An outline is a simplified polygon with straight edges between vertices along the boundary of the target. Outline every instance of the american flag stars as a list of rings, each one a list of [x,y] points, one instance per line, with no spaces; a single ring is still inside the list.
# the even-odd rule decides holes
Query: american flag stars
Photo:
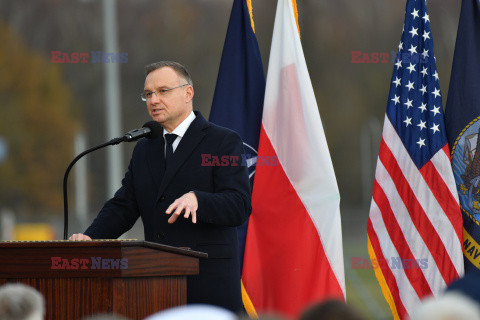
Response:
[[[413,71],[416,71],[415,66],[417,65],[410,63],[409,67],[406,68],[410,71],[411,74]]]
[[[430,32],[424,31],[424,32],[422,36],[424,39],[424,41],[427,41],[425,40],[430,39]]]
[[[424,19],[424,23],[427,24],[425,23],[430,22],[429,17],[429,15],[425,12],[424,16],[421,18]]]
[[[428,75],[427,68],[425,67],[424,66],[421,72],[423,76],[424,76]]]
[[[418,28],[416,28],[412,27],[412,30],[408,32],[412,35],[412,39],[414,36],[418,36],[418,32],[417,34]]]
[[[412,44],[409,50],[408,50],[410,53],[412,55],[418,52],[416,50],[417,47]]]
[[[405,22],[403,35],[400,42],[392,78],[389,101],[387,108],[387,115],[395,126],[400,137],[413,157],[418,157],[416,162],[419,166],[425,162],[420,159],[429,159],[446,140],[443,119],[442,102],[434,56],[429,17],[427,13],[423,14],[422,1],[416,1],[414,6],[407,13],[409,17]],[[418,156],[418,149],[422,155]]]

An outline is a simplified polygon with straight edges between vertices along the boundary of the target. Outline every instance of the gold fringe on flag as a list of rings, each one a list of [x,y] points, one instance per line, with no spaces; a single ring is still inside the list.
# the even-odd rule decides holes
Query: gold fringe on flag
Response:
[[[241,286],[242,298],[244,306],[245,309],[249,317],[254,319],[258,319],[258,315],[253,304],[250,299],[243,284],[243,281],[241,281]]]
[[[252,5],[251,0],[246,0],[246,2],[248,9],[250,17],[251,25],[253,31],[255,34],[255,29],[253,17],[253,9]]]
[[[385,298],[391,309],[394,319],[395,320],[400,320],[400,318],[397,310],[395,304],[395,302],[392,295],[387,283],[381,270],[380,266],[378,266],[374,268],[374,270],[375,274],[381,288],[383,294]],[[370,241],[369,237],[367,235],[368,245],[368,252],[370,256],[371,261],[378,261]]]
[[[298,22],[298,13],[296,0],[292,0],[292,2],[294,13],[295,18],[298,32],[299,33],[299,37],[301,38],[299,25]]]

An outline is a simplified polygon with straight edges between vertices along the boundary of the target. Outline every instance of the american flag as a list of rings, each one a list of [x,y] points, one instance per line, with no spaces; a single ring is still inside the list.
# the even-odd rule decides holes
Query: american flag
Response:
[[[438,74],[436,67],[430,21],[425,0],[407,0],[405,22],[392,77],[376,171],[370,213],[367,227],[369,252],[377,278],[395,319],[405,319],[426,295],[437,295],[452,281],[464,273],[462,249],[462,220],[455,183],[450,163]]]

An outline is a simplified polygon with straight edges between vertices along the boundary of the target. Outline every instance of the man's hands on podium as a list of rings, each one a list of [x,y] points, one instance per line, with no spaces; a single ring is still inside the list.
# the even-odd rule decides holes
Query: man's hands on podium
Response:
[[[171,216],[168,220],[168,223],[173,223],[177,220],[179,216],[183,214],[184,218],[188,219],[191,215],[192,219],[192,222],[195,223],[197,222],[196,211],[198,208],[198,201],[196,196],[194,192],[190,191],[174,201],[166,210],[166,214],[171,214]]]
[[[68,239],[71,240],[92,240],[89,236],[79,233],[75,234],[74,234]]]

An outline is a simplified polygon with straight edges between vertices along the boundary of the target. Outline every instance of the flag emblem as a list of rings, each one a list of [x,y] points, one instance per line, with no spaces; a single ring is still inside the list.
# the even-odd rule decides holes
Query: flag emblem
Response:
[[[455,180],[459,194],[460,206],[465,213],[478,224],[480,220],[480,152],[478,152],[480,145],[479,133],[480,127],[480,117],[477,117],[463,129],[452,147],[452,164],[454,171]]]
[[[252,146],[244,142],[243,144],[244,146],[245,154],[243,155],[242,164],[243,165],[247,166],[250,180],[252,184],[252,182],[255,172],[258,151]]]

